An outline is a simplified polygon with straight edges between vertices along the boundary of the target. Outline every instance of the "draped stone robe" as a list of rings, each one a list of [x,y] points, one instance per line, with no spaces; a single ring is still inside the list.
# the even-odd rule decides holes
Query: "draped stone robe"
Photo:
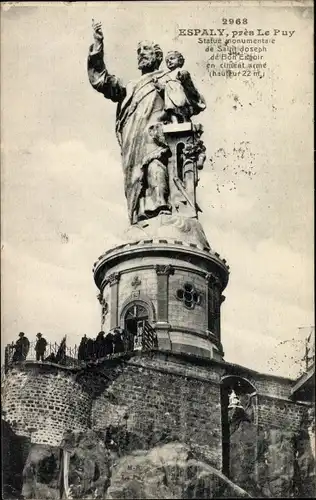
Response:
[[[162,79],[166,72],[158,70],[143,75],[136,81],[131,81],[125,87],[116,76],[109,74],[103,59],[103,47],[100,42],[99,46],[91,45],[88,57],[88,72],[89,80],[94,89],[103,94],[105,98],[117,103],[116,124],[116,133],[121,149],[125,188],[130,223],[136,223],[139,219],[140,205],[145,213],[147,208],[152,214],[158,211],[160,207],[165,208],[168,189],[168,174],[167,170],[168,158],[171,154],[168,146],[165,142],[162,134],[157,133],[157,124],[162,122],[164,114],[164,101],[154,85],[154,79]],[[150,185],[151,181],[158,185]],[[148,168],[149,164],[151,169],[150,174]]]

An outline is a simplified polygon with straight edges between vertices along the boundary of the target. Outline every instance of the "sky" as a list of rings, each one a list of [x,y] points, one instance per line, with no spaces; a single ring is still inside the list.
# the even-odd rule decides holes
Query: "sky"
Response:
[[[305,2],[292,2],[292,7],[278,7],[276,2],[255,6],[255,2],[247,2],[247,7],[218,5],[214,2],[81,2],[1,4],[1,38],[1,154],[2,346],[16,339],[19,331],[24,331],[31,341],[39,330],[49,341],[58,342],[66,334],[69,345],[78,344],[83,334],[94,337],[100,328],[100,309],[91,266],[105,250],[120,243],[128,224],[119,148],[115,136],[115,105],[93,90],[88,81],[86,67],[88,47],[92,42],[91,18],[102,21],[105,40],[105,58],[110,71],[126,81],[137,78],[136,45],[140,39],[151,39],[160,43],[164,51],[175,49],[183,51],[186,66],[207,102],[207,109],[194,120],[203,124],[207,158],[200,176],[198,201],[203,210],[200,219],[212,248],[229,262],[230,278],[222,308],[222,339],[226,360],[263,372],[295,377],[298,365],[290,359],[301,355],[305,337],[314,323],[313,144],[313,85],[312,12]],[[211,77],[207,71],[209,55],[194,37],[178,37],[179,28],[221,28],[222,17],[241,17],[249,18],[249,28],[295,30],[293,37],[283,37],[268,48],[266,75],[263,79]]]

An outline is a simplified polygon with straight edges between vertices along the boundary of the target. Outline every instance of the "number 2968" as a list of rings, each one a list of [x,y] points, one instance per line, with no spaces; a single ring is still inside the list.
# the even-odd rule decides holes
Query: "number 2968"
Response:
[[[222,24],[226,25],[228,24],[232,25],[234,24],[238,25],[243,24],[243,25],[248,24],[248,19],[246,18],[240,19],[242,18],[222,18]]]

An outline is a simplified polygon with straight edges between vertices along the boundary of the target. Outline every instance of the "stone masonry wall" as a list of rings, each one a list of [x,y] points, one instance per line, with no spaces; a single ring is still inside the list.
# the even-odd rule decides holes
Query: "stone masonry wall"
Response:
[[[221,469],[221,416],[219,376],[215,373],[205,372],[197,367],[189,367],[165,360],[152,360],[148,358],[142,357],[127,362],[116,369],[115,375],[111,375],[112,380],[102,393],[94,400],[92,412],[92,426],[97,430],[102,430],[112,425],[125,427],[134,443],[130,443],[131,448],[148,448],[155,442],[166,439],[170,441],[192,442],[201,447],[206,447],[213,466]],[[105,376],[109,376],[105,365],[104,372]]]
[[[119,285],[119,301],[120,309],[126,300],[130,299],[133,300],[132,296],[133,292],[136,299],[138,292],[144,295],[153,302],[155,308],[156,307],[157,297],[157,277],[155,269],[138,269],[131,272],[126,272],[122,273],[120,278]],[[137,289],[133,288],[132,283],[136,276],[139,278],[140,284]],[[121,310],[118,312],[121,313]]]
[[[99,431],[118,433],[126,444],[126,452],[143,448],[149,449],[162,442],[178,442],[196,445],[207,456],[210,464],[220,470],[222,466],[222,432],[221,381],[223,376],[244,377],[253,384],[257,392],[255,418],[249,423],[245,422],[239,436],[245,443],[244,450],[252,456],[256,462],[251,468],[251,474],[236,468],[232,480],[249,492],[266,496],[279,496],[292,494],[293,475],[297,469],[294,445],[295,437],[299,436],[309,408],[305,405],[292,402],[289,398],[292,381],[257,373],[235,365],[164,352],[140,353],[128,354],[99,362],[77,372],[50,364],[27,363],[8,371],[3,388],[5,419],[11,426],[16,435],[30,437],[32,443],[59,446],[65,430],[85,431],[90,428]],[[238,443],[231,451],[231,459],[242,463],[241,448]],[[308,422],[306,426],[306,450],[309,446]],[[304,467],[300,465],[300,475],[308,477]],[[300,453],[306,462],[307,451]]]
[[[264,396],[259,398],[258,405],[258,421],[260,426],[267,427],[280,428],[287,431],[297,431],[300,427],[303,416],[307,411],[306,407],[294,403],[281,400],[275,400]]]
[[[6,414],[6,419],[11,425],[17,435],[30,436],[33,443],[48,444],[55,446],[59,445],[66,429],[86,430],[89,426],[91,407],[91,396],[76,380],[74,375],[68,372],[46,364],[39,366],[34,364],[30,366],[26,365],[22,368],[11,369],[6,378],[3,389],[4,393],[4,399],[3,408]]]
[[[292,382],[288,379],[279,378],[261,374],[251,374],[248,378],[253,384],[256,388],[259,394],[264,394],[276,398],[289,398],[290,390],[292,386]]]

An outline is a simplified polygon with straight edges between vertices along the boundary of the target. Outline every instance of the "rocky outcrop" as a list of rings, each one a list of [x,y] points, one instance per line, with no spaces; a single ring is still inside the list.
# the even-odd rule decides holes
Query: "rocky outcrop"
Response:
[[[66,473],[68,477],[72,498],[104,498],[108,487],[111,474],[111,456],[104,443],[95,432],[89,431],[85,433],[71,433],[67,435],[61,444],[60,448],[53,447],[46,445],[33,445],[30,451],[23,470],[23,483],[22,494],[25,499],[55,500],[65,496],[63,476],[65,467],[63,457],[66,452],[69,456]]]
[[[1,448],[3,460],[2,461],[2,493],[4,498],[19,498],[22,489],[23,481],[23,468],[31,446],[30,439],[25,436],[17,436],[9,423],[2,419],[1,422]]]
[[[52,499],[56,500],[60,498],[59,492],[60,456],[60,451],[58,448],[47,445],[33,444],[28,455],[23,471],[23,481],[22,494],[24,499],[42,499],[40,500]]]
[[[258,438],[258,448],[257,461],[258,479],[263,497],[284,497],[288,498],[294,496],[293,484],[294,476],[294,465],[293,432],[282,429],[268,429],[260,430]]]
[[[109,500],[120,499],[193,499],[197,498],[204,499],[224,497],[229,498],[250,497],[246,492],[227,479],[223,474],[201,460],[196,460],[190,447],[178,442],[174,442],[158,446],[150,450],[135,451],[113,463],[111,482],[105,498]]]
[[[285,429],[275,429],[271,428],[261,429],[258,435],[257,458],[256,462],[257,470],[257,478],[259,490],[259,496],[277,498],[287,498],[291,497],[300,498],[310,498],[314,497],[315,487],[315,465],[311,446],[310,437],[303,421],[301,427],[297,432]],[[242,485],[253,494],[252,483],[247,481]]]
[[[295,477],[294,484],[296,496],[304,498],[310,498],[314,497],[316,488],[315,450],[315,407],[311,406],[301,424],[300,432],[298,434],[295,438],[293,443],[295,456]]]
[[[98,434],[93,431],[89,431],[85,433],[74,434],[73,442],[65,446],[64,449],[69,451],[69,466],[68,481],[71,492],[72,498],[104,498],[108,487],[110,483],[112,462],[113,460],[110,452],[107,447],[103,436]]]
[[[215,498],[222,497],[229,498],[250,497],[247,493],[230,481],[222,474],[207,463],[207,456],[204,462],[201,452],[197,453],[194,447],[177,442],[157,444],[150,449],[139,449],[128,452],[119,445],[119,436],[104,434],[89,431],[85,433],[69,433],[61,444],[61,448],[55,448],[45,445],[33,445],[24,466],[22,496],[26,499],[56,500],[61,497],[66,498],[63,479],[64,468],[63,452],[69,455],[68,474],[68,481],[70,498],[87,499],[150,499],[155,498],[168,499]]]
[[[21,452],[28,453],[24,462],[14,462],[14,453],[11,453],[12,470],[6,470],[4,474],[5,486],[4,498],[21,498],[25,499],[56,500],[60,498],[113,500],[118,499],[172,499],[262,497],[313,497],[315,486],[315,475],[308,431],[308,421],[302,427],[299,434],[272,429],[267,429],[259,433],[257,451],[253,458],[256,462],[256,476],[250,468],[248,476],[236,466],[234,470],[234,480],[238,486],[219,471],[212,467],[213,458],[209,445],[185,444],[175,435],[163,435],[153,432],[149,442],[141,441],[140,436],[129,433],[126,426],[109,427],[105,432],[87,431],[66,434],[59,448],[47,445],[31,444],[27,438],[21,449],[21,443],[10,429],[6,431],[5,449],[17,450],[17,457],[22,457]],[[239,457],[236,446],[233,462],[242,462],[250,458],[243,448],[239,448]],[[65,466],[69,485],[67,486],[63,480]],[[63,461],[66,454],[67,462]]]

